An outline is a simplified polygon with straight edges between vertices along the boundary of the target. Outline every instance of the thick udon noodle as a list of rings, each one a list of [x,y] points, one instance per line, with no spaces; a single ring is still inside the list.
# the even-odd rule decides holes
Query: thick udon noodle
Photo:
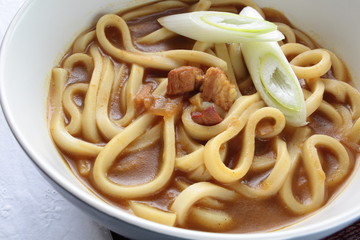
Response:
[[[307,118],[309,122],[306,126],[295,128],[287,125],[284,115],[277,109],[266,106],[254,89],[241,56],[240,44],[218,44],[186,41],[192,43],[192,49],[166,49],[162,51],[143,51],[138,49],[161,49],[161,44],[177,37],[174,33],[157,26],[155,30],[132,38],[127,21],[134,24],[145,15],[168,14],[172,12],[207,10],[238,12],[243,6],[252,6],[264,16],[270,16],[250,0],[202,0],[195,2],[190,0],[158,2],[118,14],[108,14],[101,17],[94,28],[78,37],[72,48],[58,67],[53,69],[50,97],[50,129],[54,141],[66,159],[76,163],[74,168],[103,198],[121,202],[121,206],[146,219],[173,226],[203,229],[211,231],[227,231],[236,228],[242,233],[241,226],[234,227],[235,218],[226,206],[239,204],[239,197],[252,200],[273,199],[291,216],[301,216],[317,210],[326,203],[335,189],[348,177],[358,150],[359,135],[360,95],[350,84],[345,66],[333,52],[320,48],[308,37],[285,21],[276,23],[287,39],[279,43],[301,83],[306,101]],[[154,96],[166,97],[167,78],[163,73],[183,65],[221,68],[236,87],[238,97],[220,123],[212,126],[205,126],[194,122],[191,116],[193,105],[185,101],[179,111],[166,112],[161,116],[139,109],[134,100],[144,84],[152,84]],[[125,172],[135,166],[137,154],[155,146],[160,146],[159,161],[155,173],[145,181],[127,184],[117,182],[109,176],[111,171]],[[172,194],[168,194],[167,203],[161,206],[148,200],[172,188]],[[109,37],[108,29],[119,32],[117,42],[112,41]],[[122,157],[133,156],[133,160],[121,165]],[[158,77],[150,77],[149,70],[160,73]]]

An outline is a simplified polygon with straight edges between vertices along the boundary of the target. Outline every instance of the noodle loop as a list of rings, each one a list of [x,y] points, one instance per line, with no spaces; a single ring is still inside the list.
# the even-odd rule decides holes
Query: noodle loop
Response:
[[[230,183],[241,179],[249,170],[254,157],[255,145],[255,136],[262,138],[267,138],[275,136],[281,132],[285,125],[285,118],[279,110],[267,107],[259,109],[248,118],[247,122],[241,119],[233,121],[227,129],[209,141],[205,146],[204,152],[205,164],[211,175],[218,181],[225,183]],[[234,169],[231,169],[226,166],[221,159],[219,151],[221,146],[239,133],[244,127],[246,122],[240,156]],[[275,122],[270,131],[263,134],[256,134],[256,128],[259,122],[264,119],[268,119],[269,118],[273,119]]]
[[[302,53],[297,56],[291,60],[292,68],[298,78],[317,78],[323,75],[329,71],[331,67],[331,61],[329,53],[327,51],[320,49],[316,49],[314,50],[310,50]]]

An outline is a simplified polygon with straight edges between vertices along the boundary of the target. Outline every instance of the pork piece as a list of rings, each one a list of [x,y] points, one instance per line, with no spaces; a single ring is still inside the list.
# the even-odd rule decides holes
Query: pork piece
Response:
[[[222,118],[217,112],[214,106],[210,106],[201,111],[196,111],[191,113],[191,118],[192,116],[193,121],[201,125],[210,126],[215,125],[219,123],[223,120]]]
[[[184,94],[184,93],[193,91],[201,85],[203,79],[204,73],[200,68],[189,66],[184,66],[171,70],[168,74],[168,79],[167,94],[169,95],[173,95]]]
[[[237,97],[237,93],[234,85],[230,83],[224,71],[218,68],[210,67],[207,71],[204,77],[203,83],[201,89],[202,93],[202,97],[204,101],[213,102],[217,105],[226,111],[230,109],[231,106]]]

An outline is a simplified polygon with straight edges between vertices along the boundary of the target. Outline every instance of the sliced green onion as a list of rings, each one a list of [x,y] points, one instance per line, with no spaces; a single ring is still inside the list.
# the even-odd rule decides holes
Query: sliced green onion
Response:
[[[305,102],[301,87],[298,80],[289,63],[277,42],[247,42],[241,44],[241,48],[245,62],[257,90],[267,105],[273,107],[277,108],[282,111],[286,118],[288,123],[293,126],[302,126],[306,124],[306,109]],[[263,19],[262,17],[256,10],[246,6],[239,14]]]
[[[199,18],[203,21],[207,23],[216,27],[233,31],[242,32],[261,33],[265,33],[273,31],[277,29],[276,25],[270,22],[249,17],[246,17],[231,13],[217,12],[207,12],[205,11],[203,15]]]
[[[158,22],[163,26],[169,30],[192,39],[204,42],[223,43],[228,43],[251,42],[278,41],[284,38],[283,34],[275,29],[278,27],[274,24],[263,19],[254,18],[231,13],[211,11],[198,11],[189,13],[177,14],[164,17],[158,19]]]

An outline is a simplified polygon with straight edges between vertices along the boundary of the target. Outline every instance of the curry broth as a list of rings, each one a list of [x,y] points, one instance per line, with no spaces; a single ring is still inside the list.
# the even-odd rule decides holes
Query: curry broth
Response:
[[[305,217],[293,214],[284,207],[277,195],[264,200],[249,199],[239,195],[237,200],[232,203],[226,205],[225,209],[233,218],[235,222],[225,231],[231,233],[243,233],[276,230],[290,225]],[[126,185],[133,185],[148,182],[154,178],[161,163],[162,151],[162,141],[160,140],[145,150],[119,156],[107,176],[114,182]],[[127,201],[110,197],[103,193],[96,186],[91,173],[86,177],[80,174],[78,166],[80,160],[85,160],[91,168],[95,159],[82,159],[62,153],[65,160],[75,175],[97,196],[110,204],[117,206],[131,213]],[[175,183],[180,180],[188,181],[185,174],[177,169],[173,175],[172,179],[168,185],[152,197],[135,199],[164,210],[168,210],[175,198],[180,192]],[[156,21],[158,17],[186,11],[188,9],[180,8],[128,21],[133,40],[161,27]],[[191,49],[194,41],[180,36],[152,45],[133,44],[140,50],[149,52],[173,49]],[[301,164],[295,179],[301,179],[300,182],[293,183],[295,194],[300,200],[309,197],[310,191],[307,176]],[[335,132],[325,126],[329,123],[318,114],[311,118],[310,126],[313,132],[336,136]],[[242,133],[242,132],[230,141],[226,164],[231,167],[236,166],[235,157],[240,154],[239,143]],[[267,141],[256,140],[256,156],[267,155],[276,158],[276,152],[272,148],[271,140]],[[87,75],[84,66],[78,65],[74,70],[67,83],[88,82],[91,77]],[[267,177],[271,169],[262,173],[250,172],[241,180],[250,185],[254,185]],[[167,76],[167,72],[156,70],[146,69],[143,83],[156,84],[154,78]],[[110,105],[109,111],[115,119],[119,119],[122,115],[119,104],[119,89]],[[284,16],[275,10],[263,9],[268,20],[290,24]],[[122,47],[120,33],[112,28],[108,28],[106,35],[115,46]],[[209,231],[210,230],[191,220],[191,212],[189,220],[184,227],[190,229]],[[335,186],[327,188],[326,197],[327,202],[343,184],[343,182]],[[81,107],[85,98],[80,94],[76,96],[76,104]],[[177,150],[178,154],[184,153],[186,148],[177,141]],[[51,89],[50,88],[49,107],[49,119],[51,119],[52,111]],[[323,156],[328,159],[333,158],[331,153],[323,151]],[[285,141],[291,133],[291,129],[282,134]],[[326,171],[331,171],[332,166],[331,161],[326,167]],[[116,66],[122,63],[110,57]],[[354,156],[351,156],[351,167],[354,163]],[[185,96],[182,100],[186,103],[189,97]],[[127,81],[127,76],[124,76],[122,82]],[[71,54],[70,50],[63,60]],[[227,184],[215,183],[227,187]],[[63,66],[62,60],[59,66]],[[107,53],[102,51],[103,56]]]

